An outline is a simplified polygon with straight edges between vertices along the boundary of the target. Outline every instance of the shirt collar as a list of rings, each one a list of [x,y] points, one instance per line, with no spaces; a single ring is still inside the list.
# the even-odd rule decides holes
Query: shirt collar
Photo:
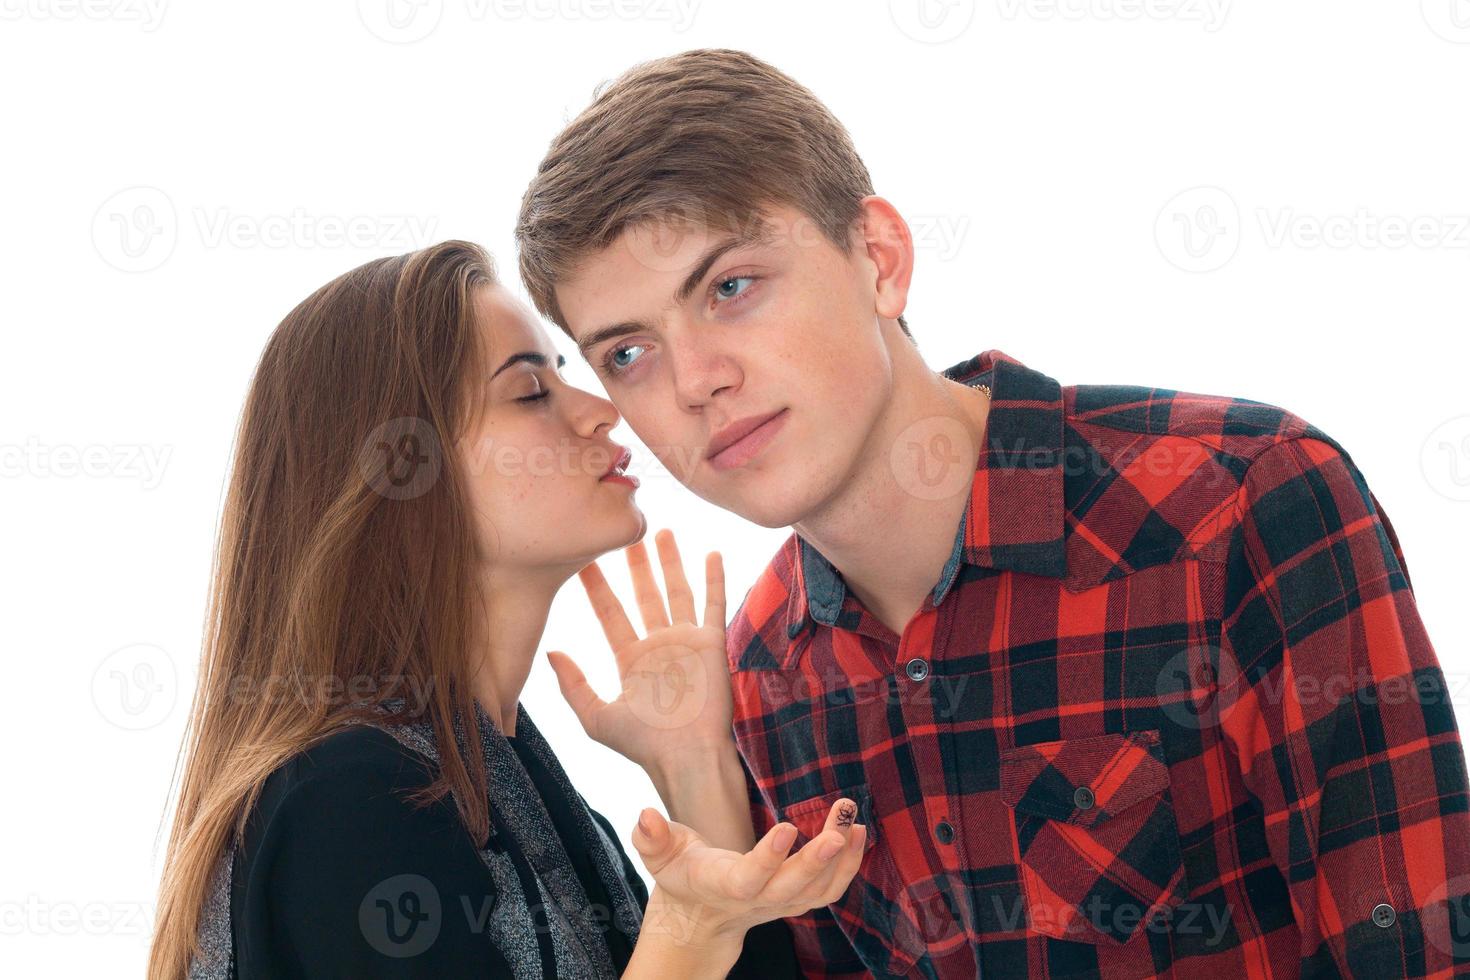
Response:
[[[987,385],[991,393],[984,448],[978,455],[970,497],[956,533],[954,547],[932,595],[936,606],[947,596],[962,563],[1058,578],[1066,575],[1064,468],[1064,401],[1060,384],[1001,351],[992,348],[943,370],[943,377],[974,386]],[[808,611],[815,622],[836,626],[847,592],[839,571],[813,546],[796,534],[795,582],[788,599],[788,636],[808,626]]]

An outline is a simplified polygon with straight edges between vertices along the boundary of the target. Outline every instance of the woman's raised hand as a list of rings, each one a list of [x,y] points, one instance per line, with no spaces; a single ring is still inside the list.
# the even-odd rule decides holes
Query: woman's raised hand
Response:
[[[637,603],[647,635],[640,638],[595,561],[578,572],[617,662],[622,690],[611,703],[597,696],[574,661],[561,651],[547,653],[561,690],[588,735],[649,771],[680,755],[728,746],[732,741],[732,704],[725,646],[725,588],[720,552],[710,552],[705,561],[706,597],[703,624],[697,622],[695,600],[685,575],[672,531],[663,528],[655,537],[667,593],[667,606],[655,581],[646,547],[641,541],[625,549]]]

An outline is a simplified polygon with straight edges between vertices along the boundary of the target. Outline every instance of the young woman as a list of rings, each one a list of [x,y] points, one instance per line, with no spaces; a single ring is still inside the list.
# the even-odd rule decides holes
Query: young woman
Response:
[[[324,286],[293,310],[273,333],[258,364],[241,422],[216,559],[201,671],[186,739],[182,784],[166,860],[148,976],[153,977],[717,977],[758,965],[766,977],[792,961],[780,918],[837,900],[856,871],[866,836],[851,800],[836,803],[823,831],[792,853],[797,828],[783,822],[756,843],[745,805],[684,805],[707,775],[678,761],[719,758],[731,740],[728,678],[723,674],[725,595],[718,553],[708,556],[705,620],[699,624],[671,535],[658,540],[668,594],[667,612],[651,576],[625,452],[606,438],[620,418],[609,401],[563,383],[555,350],[537,322],[497,283],[490,257],[470,243],[449,243],[364,265]],[[580,571],[617,656],[625,690],[613,704],[598,702],[568,658],[554,661],[561,683],[589,732],[644,765],[688,826],[645,809],[632,839],[656,883],[650,895],[607,821],[577,794],[520,699],[555,593]],[[598,555],[626,545],[648,636],[638,638],[592,562]],[[672,670],[701,681],[671,717],[652,678]]]

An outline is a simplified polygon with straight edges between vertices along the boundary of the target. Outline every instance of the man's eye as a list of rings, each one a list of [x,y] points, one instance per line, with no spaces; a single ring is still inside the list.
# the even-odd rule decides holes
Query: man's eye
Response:
[[[755,277],[743,276],[741,277],[731,277],[715,283],[715,294],[721,299],[730,299],[743,293],[754,280]]]
[[[608,373],[616,375],[629,368],[636,358],[625,360],[621,355],[634,351],[640,351],[645,349],[643,345],[620,345],[609,350],[603,361],[603,367]]]
[[[545,389],[531,395],[520,397],[514,400],[521,402],[528,402],[537,401],[545,398],[550,395],[550,389]]]

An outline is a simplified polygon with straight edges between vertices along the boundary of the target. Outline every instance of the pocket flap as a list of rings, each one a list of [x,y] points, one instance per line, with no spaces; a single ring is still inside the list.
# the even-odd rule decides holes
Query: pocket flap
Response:
[[[791,849],[792,854],[816,836],[822,833],[828,813],[835,802],[845,797],[854,801],[858,807],[854,822],[864,824],[867,830],[864,848],[865,853],[876,844],[877,828],[872,809],[871,794],[866,784],[859,784],[787,805],[783,811],[783,819],[797,827],[798,836]]]
[[[1000,760],[1002,798],[1015,810],[1084,827],[1095,826],[1135,804],[1163,792],[1169,786],[1168,767],[1163,758],[1158,731],[1139,731],[1024,745],[1002,751]]]

